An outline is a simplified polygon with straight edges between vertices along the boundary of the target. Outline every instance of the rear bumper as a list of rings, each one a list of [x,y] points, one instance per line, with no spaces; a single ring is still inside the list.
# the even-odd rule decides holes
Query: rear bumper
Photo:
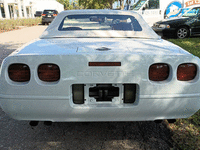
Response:
[[[64,122],[93,121],[142,121],[164,119],[168,119],[185,118],[189,117],[199,110],[200,106],[200,102],[199,98],[200,94],[194,95],[175,95],[161,96],[155,95],[151,96],[147,95],[140,95],[139,100],[132,104],[116,104],[109,102],[101,102],[94,104],[84,104],[78,105],[73,103],[70,96],[64,97],[46,97],[36,96],[38,97],[18,96],[0,95],[1,99],[1,105],[4,111],[12,118],[19,120],[32,120],[43,121]]]
[[[176,34],[176,30],[172,28],[168,29],[165,29],[153,27],[152,28],[156,33],[162,37],[175,37]]]
[[[45,23],[51,23],[53,21],[54,17],[50,17],[48,18],[42,18],[42,22]]]

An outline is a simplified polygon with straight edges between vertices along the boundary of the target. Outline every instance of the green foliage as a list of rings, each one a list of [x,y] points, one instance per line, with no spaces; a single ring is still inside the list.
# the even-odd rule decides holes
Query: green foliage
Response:
[[[107,0],[79,0],[79,5],[82,5],[84,9],[101,9],[110,8],[111,7],[109,1]],[[113,1],[114,3],[114,0],[110,0]]]
[[[115,1],[119,1],[117,0],[71,0],[73,1],[67,0],[56,0],[60,3],[64,5],[64,9],[66,10],[77,9],[105,9],[109,8],[112,9],[112,6]],[[122,1],[124,0],[119,0],[122,8],[123,8],[123,3]]]
[[[70,2],[69,4],[69,0],[57,0],[58,2],[64,5],[64,9],[65,9],[69,8]]]
[[[58,2],[64,5],[64,9],[67,10],[77,9],[81,9],[84,8],[80,5],[79,4],[78,0],[72,0],[74,1],[66,0],[57,0]]]
[[[169,39],[169,41],[181,47],[191,53],[200,58],[200,38],[198,37],[194,38],[190,38],[182,39]]]
[[[41,18],[33,18],[35,19],[31,18],[27,18],[29,19],[14,19],[4,20],[0,20],[0,30],[7,31],[19,28],[19,26],[29,26],[38,25],[36,24],[41,23]]]

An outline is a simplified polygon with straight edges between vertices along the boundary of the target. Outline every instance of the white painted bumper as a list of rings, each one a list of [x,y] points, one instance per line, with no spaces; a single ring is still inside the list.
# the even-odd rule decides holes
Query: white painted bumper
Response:
[[[193,95],[186,95],[156,96],[140,95],[139,100],[132,104],[122,104],[102,103],[98,103],[91,105],[81,104],[83,105],[78,105],[72,104],[71,98],[67,97],[32,97],[18,96],[0,95],[1,99],[1,104],[4,111],[11,117],[15,119],[22,120],[52,121],[54,122],[87,121],[139,121],[150,120],[167,119],[186,118],[192,115],[200,109],[200,103],[199,94]]]

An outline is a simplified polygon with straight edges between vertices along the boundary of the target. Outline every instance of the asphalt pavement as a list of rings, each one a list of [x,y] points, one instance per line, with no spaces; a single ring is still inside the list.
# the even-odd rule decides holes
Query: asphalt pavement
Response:
[[[170,131],[167,127],[166,121],[160,124],[157,124],[151,121],[145,122],[93,122],[87,123],[65,122],[57,122],[52,124],[52,126],[45,126],[41,121],[38,126],[34,127],[29,126],[29,121],[20,121],[9,118],[0,107],[0,150],[59,150],[103,150],[121,150],[125,149],[136,150],[168,150],[174,147],[171,137]],[[45,30],[47,26],[36,26],[24,28],[20,30],[12,31],[0,34],[0,62],[7,56],[17,48],[30,41],[38,37]]]
[[[0,62],[3,59],[12,52],[24,44],[36,38],[38,38],[47,27],[48,26],[34,26],[32,27],[26,27],[21,29],[8,32],[0,33]]]

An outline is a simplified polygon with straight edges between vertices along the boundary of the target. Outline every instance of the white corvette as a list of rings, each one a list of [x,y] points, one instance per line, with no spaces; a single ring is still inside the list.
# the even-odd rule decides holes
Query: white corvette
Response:
[[[14,52],[4,60],[1,67],[0,82],[0,104],[4,111],[11,117],[15,119],[21,120],[63,122],[76,121],[139,121],[186,118],[192,115],[200,109],[200,78],[199,73],[200,59],[177,46],[160,38],[145,22],[139,14],[129,11],[105,10],[75,10],[61,12],[44,32],[39,39],[27,44]]]

